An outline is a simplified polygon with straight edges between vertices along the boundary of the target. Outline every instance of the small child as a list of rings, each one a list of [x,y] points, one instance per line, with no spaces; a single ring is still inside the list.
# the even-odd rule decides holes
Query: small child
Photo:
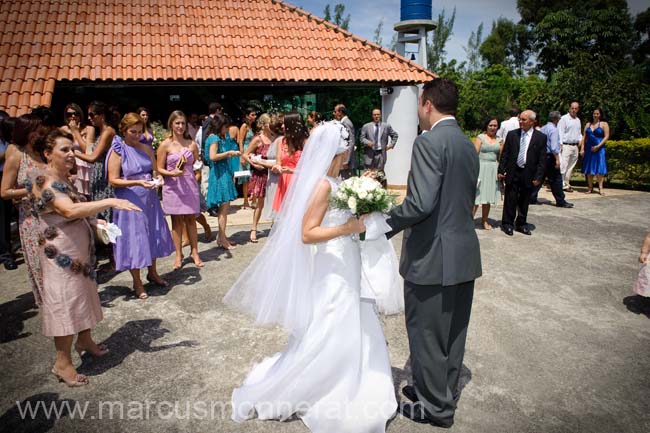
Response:
[[[639,257],[639,262],[643,264],[640,270],[636,281],[634,285],[634,292],[645,297],[650,297],[650,232],[648,232],[645,237],[642,245]]]

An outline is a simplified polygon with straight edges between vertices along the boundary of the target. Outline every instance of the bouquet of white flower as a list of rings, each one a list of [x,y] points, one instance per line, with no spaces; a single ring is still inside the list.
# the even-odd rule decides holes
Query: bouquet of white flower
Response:
[[[381,184],[369,177],[352,177],[342,182],[337,191],[331,198],[331,204],[333,208],[349,210],[357,216],[376,212],[386,213],[395,205],[395,197],[382,188]],[[360,240],[365,240],[365,233],[360,233]]]

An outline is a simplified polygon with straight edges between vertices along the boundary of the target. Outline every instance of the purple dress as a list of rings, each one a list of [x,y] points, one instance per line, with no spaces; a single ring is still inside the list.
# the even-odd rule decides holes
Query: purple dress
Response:
[[[155,189],[150,189],[139,186],[114,188],[115,197],[128,200],[140,208],[142,212],[127,211],[115,209],[113,213],[113,222],[122,230],[122,236],[118,237],[114,246],[114,253],[116,270],[140,269],[151,265],[153,259],[169,256],[175,250],[169,229],[160,205]],[[112,151],[121,156],[121,178],[129,180],[144,179],[151,179],[152,163],[149,155],[124,143],[121,137],[115,136],[107,156],[107,161]]]
[[[154,139],[153,132],[151,129],[148,129],[149,137],[147,138],[148,137],[144,134],[141,135],[139,142],[153,147],[153,143]]]
[[[180,151],[167,153],[166,164],[166,169],[170,171],[174,171],[181,156],[184,155],[186,159],[186,163],[184,167],[184,173],[180,176],[174,177],[170,176],[165,178],[165,182],[162,191],[162,204],[164,212],[169,215],[194,215],[200,213],[199,188],[193,170],[194,158],[193,153],[186,148]]]

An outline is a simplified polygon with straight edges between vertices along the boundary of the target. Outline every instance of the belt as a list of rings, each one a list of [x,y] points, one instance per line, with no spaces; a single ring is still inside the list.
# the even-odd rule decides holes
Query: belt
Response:
[[[579,142],[575,142],[571,143],[562,143],[565,145],[575,146],[579,145]]]

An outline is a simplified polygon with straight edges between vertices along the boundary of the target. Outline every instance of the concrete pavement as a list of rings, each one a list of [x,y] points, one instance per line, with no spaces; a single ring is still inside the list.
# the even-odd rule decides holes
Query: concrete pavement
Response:
[[[484,276],[477,282],[463,377],[466,383],[451,432],[481,433],[528,432],[650,432],[650,310],[630,292],[638,268],[637,259],[640,242],[649,225],[650,193],[608,190],[608,196],[567,194],[575,209],[559,209],[551,205],[531,206],[529,222],[535,227],[531,238],[516,232],[511,239],[498,230],[477,230],[481,242]],[[239,245],[230,253],[216,247],[216,243],[199,243],[205,267],[199,270],[187,260],[181,271],[171,272],[172,257],[160,261],[159,270],[173,284],[167,288],[147,287],[151,297],[143,302],[131,297],[129,273],[104,276],[99,290],[105,317],[93,332],[96,340],[107,343],[112,352],[103,359],[77,358],[79,371],[90,376],[91,385],[72,389],[58,383],[49,372],[55,355],[52,341],[40,335],[40,316],[32,304],[24,265],[16,271],[0,273],[0,365],[2,369],[0,405],[0,431],[75,432],[308,432],[300,421],[235,423],[230,420],[229,398],[233,388],[239,385],[252,364],[282,348],[287,338],[279,329],[259,328],[247,317],[222,305],[221,299],[262,245],[247,242],[251,211],[233,208],[228,231]],[[403,386],[407,377],[408,345],[402,315],[383,318],[395,379]],[[434,431],[433,426],[417,425],[399,416],[388,425],[388,433]],[[26,402],[40,405],[35,417],[20,416]],[[59,420],[53,412],[46,416],[42,408],[64,409]],[[490,213],[495,225],[500,218],[500,205]],[[550,198],[542,191],[542,201]]]

